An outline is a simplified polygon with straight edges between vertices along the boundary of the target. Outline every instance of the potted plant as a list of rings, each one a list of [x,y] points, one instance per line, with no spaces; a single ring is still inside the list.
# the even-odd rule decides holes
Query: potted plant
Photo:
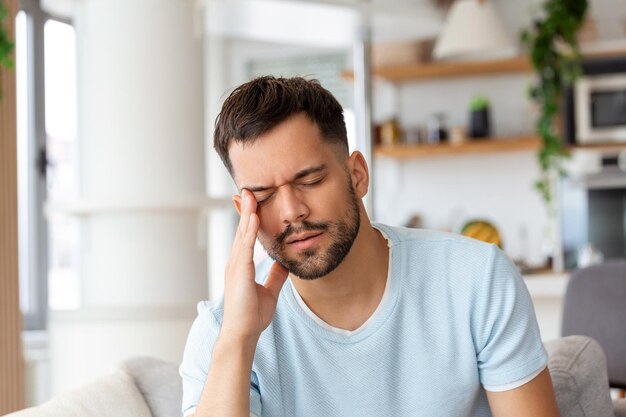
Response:
[[[489,100],[483,96],[475,96],[470,102],[470,123],[469,136],[473,138],[480,138],[489,137],[491,133],[489,113]]]
[[[535,128],[542,139],[542,146],[538,154],[538,158],[541,170],[541,176],[535,185],[551,212],[552,210],[554,180],[563,174],[562,162],[569,154],[561,138],[558,124],[562,90],[564,86],[571,85],[581,72],[582,57],[577,42],[576,35],[583,23],[588,6],[587,0],[548,0],[543,4],[541,16],[535,19],[531,28],[522,32],[521,37],[522,43],[528,47],[531,63],[538,77],[535,85],[531,86],[529,93],[532,100],[538,105],[540,114]]]

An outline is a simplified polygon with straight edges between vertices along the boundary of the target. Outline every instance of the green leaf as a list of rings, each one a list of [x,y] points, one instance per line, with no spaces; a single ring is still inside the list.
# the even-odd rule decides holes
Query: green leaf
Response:
[[[541,112],[537,120],[536,129],[542,140],[542,146],[537,154],[542,176],[534,185],[548,206],[552,200],[552,191],[550,186],[549,173],[565,174],[562,165],[564,159],[570,156],[555,128],[555,123],[560,110],[562,85],[571,85],[582,73],[582,58],[576,39],[576,34],[583,22],[588,8],[588,0],[546,0],[543,4],[541,15],[533,19],[532,27],[521,31],[520,38],[529,49],[529,57],[534,69],[539,77],[538,84],[531,86],[528,91],[529,97],[538,104]],[[568,46],[564,52],[557,48],[559,44]]]

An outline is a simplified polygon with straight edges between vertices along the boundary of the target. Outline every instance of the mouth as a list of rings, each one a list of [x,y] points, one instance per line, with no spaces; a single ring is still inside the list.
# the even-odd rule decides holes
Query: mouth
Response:
[[[319,235],[323,233],[319,231],[315,231],[317,232],[310,232],[294,235],[287,239],[285,243],[290,244],[297,242],[306,240]]]
[[[301,250],[310,248],[318,243],[321,239],[323,232],[310,232],[304,234],[296,235],[289,238],[286,242],[288,246],[296,249]]]

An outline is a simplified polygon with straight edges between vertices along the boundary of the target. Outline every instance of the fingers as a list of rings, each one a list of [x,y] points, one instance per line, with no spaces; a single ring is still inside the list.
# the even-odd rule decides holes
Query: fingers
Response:
[[[248,226],[249,218],[251,211],[250,206],[251,208],[250,200],[254,200],[253,196],[247,189],[242,189],[241,194],[241,206],[240,219],[237,230],[237,236],[235,237],[240,237],[244,235],[246,231]]]
[[[256,212],[257,203],[255,198],[253,194],[248,190],[242,188],[241,195],[241,207],[240,218],[236,233],[235,240],[243,239],[246,235],[251,222],[250,216]],[[257,226],[258,228],[258,221]]]
[[[253,258],[254,250],[254,246],[259,228],[259,219],[255,212],[257,204],[253,194],[248,190],[242,188],[241,197],[241,212],[240,219],[232,249],[231,256],[235,256],[247,263],[251,263]]]
[[[242,241],[243,245],[248,248],[253,249],[259,227],[259,219],[256,213],[256,201],[253,195],[250,191],[244,189],[242,192],[244,195],[244,214],[243,216],[246,224],[244,230],[243,228]]]
[[[289,271],[285,268],[278,262],[274,262],[271,267],[269,275],[264,286],[271,291],[275,298],[278,298],[280,291],[286,280],[288,276]]]

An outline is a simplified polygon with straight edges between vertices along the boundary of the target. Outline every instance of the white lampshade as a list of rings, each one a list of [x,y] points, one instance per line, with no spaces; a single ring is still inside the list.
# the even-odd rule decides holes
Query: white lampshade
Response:
[[[472,60],[509,57],[517,54],[517,47],[510,34],[500,19],[492,3],[488,0],[457,0],[452,6],[446,18],[443,30],[436,43],[433,54],[438,59],[461,60]]]

